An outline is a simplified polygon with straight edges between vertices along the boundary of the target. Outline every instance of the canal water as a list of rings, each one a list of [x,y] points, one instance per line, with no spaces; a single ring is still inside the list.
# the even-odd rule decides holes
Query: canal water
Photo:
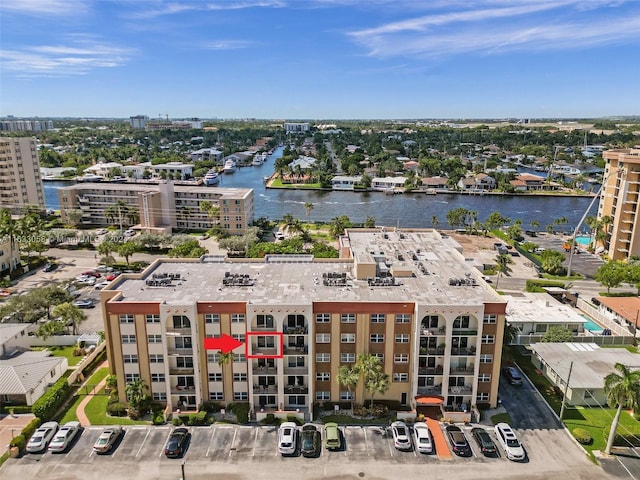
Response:
[[[484,221],[491,212],[496,211],[513,220],[520,219],[523,223],[523,229],[529,229],[532,221],[539,222],[538,230],[543,230],[556,219],[563,217],[569,221],[555,230],[572,231],[583,216],[591,201],[591,197],[472,195],[448,194],[427,195],[423,194],[405,194],[387,195],[381,192],[310,191],[304,190],[266,189],[263,178],[274,173],[274,161],[282,152],[281,147],[261,166],[240,168],[234,174],[224,174],[220,186],[232,188],[254,188],[255,218],[264,217],[271,219],[280,219],[288,213],[304,221],[328,222],[341,215],[346,215],[353,223],[362,223],[369,217],[374,217],[377,225],[408,227],[432,227],[432,217],[436,216],[440,229],[448,226],[446,216],[447,212],[459,207],[476,211],[480,221]],[[46,208],[59,209],[57,189],[70,184],[65,182],[44,182]],[[312,202],[313,208],[308,216],[304,204]],[[598,204],[596,200],[589,214],[596,215]]]

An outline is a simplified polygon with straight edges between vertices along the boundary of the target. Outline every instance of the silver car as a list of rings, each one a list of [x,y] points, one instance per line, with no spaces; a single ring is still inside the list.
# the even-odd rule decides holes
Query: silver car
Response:
[[[71,421],[64,424],[57,432],[49,444],[48,450],[52,452],[64,452],[70,445],[73,440],[79,433],[81,429],[81,424],[77,421]]]
[[[412,450],[412,444],[408,427],[405,423],[400,421],[396,421],[391,424],[391,430],[394,442],[395,448],[399,450]]]
[[[36,453],[44,451],[58,429],[58,423],[54,421],[48,422],[41,425],[34,433],[27,444],[26,451],[30,453]]]

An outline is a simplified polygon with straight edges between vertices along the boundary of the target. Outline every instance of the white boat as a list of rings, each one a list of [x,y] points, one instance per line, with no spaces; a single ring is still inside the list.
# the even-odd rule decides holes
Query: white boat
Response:
[[[76,177],[76,181],[79,182],[100,182],[104,180],[104,177],[103,177],[99,175],[91,174],[84,174],[86,175]]]
[[[205,185],[209,186],[213,185],[217,185],[220,181],[221,179],[220,174],[214,169],[210,169],[205,175],[203,181]]]
[[[265,153],[256,153],[253,158],[252,163],[253,166],[261,166],[267,159],[267,154]]]
[[[230,159],[225,162],[224,166],[223,171],[226,174],[230,174],[235,172],[237,167],[235,162]]]

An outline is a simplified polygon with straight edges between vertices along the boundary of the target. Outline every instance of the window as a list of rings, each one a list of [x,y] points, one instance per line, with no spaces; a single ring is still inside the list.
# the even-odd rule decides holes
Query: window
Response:
[[[355,361],[355,357],[356,357],[355,353],[341,353],[340,357],[340,361],[343,363],[354,363]]]
[[[497,315],[493,314],[485,314],[483,318],[483,323],[486,324],[495,324],[497,321]]]
[[[355,323],[355,314],[341,314],[341,323]]]
[[[330,399],[330,392],[328,391],[317,391],[316,394],[316,400],[321,401]]]
[[[145,314],[145,319],[146,323],[160,323],[160,315],[158,314],[147,314],[146,316]]]
[[[186,357],[177,357],[176,360],[177,368],[193,368],[193,357],[188,357],[184,356]]]
[[[125,354],[124,356],[123,354],[124,363],[138,363],[138,355],[134,354]]]
[[[211,382],[222,382],[223,380],[223,378],[222,373],[212,373],[208,374],[208,381]]]
[[[288,367],[294,368],[301,367],[305,367],[305,357],[303,356],[289,356],[287,360],[287,363]]]
[[[192,347],[192,338],[188,336],[183,336],[179,337],[175,337],[175,348],[178,349],[191,349]]]
[[[341,334],[341,343],[355,343],[355,339],[356,335],[352,333],[344,333],[346,334]]]
[[[394,373],[393,376],[393,382],[408,382],[408,373]]]
[[[245,373],[234,373],[233,377],[233,381],[238,382],[246,382],[247,380],[247,374]]]
[[[152,343],[158,344],[162,343],[162,335],[158,334],[153,334],[148,336],[148,343],[150,344],[154,344]]]
[[[396,323],[410,323],[410,318],[411,318],[410,314],[396,314]]]
[[[493,361],[493,355],[491,354],[481,354],[479,359],[480,363],[492,363]]]
[[[481,341],[482,344],[494,344],[495,338],[495,336],[493,335],[483,335]]]
[[[275,338],[272,336],[258,336],[257,339],[257,346],[260,348],[275,348]]]
[[[324,334],[316,334],[316,343],[330,343],[330,334],[326,333],[322,333]]]
[[[371,314],[370,319],[371,319],[371,323],[384,323],[385,321],[385,314]]]
[[[154,382],[165,382],[165,374],[159,373],[152,373],[151,376],[151,381]]]
[[[185,329],[190,328],[190,321],[187,316],[181,315],[174,315],[172,319],[173,321],[173,328],[176,329]]]
[[[220,318],[219,314],[204,314],[205,324],[219,324],[220,322]]]
[[[483,373],[485,374],[479,374],[478,378],[478,382],[487,383],[491,381],[491,374]]]
[[[317,314],[316,315],[316,322],[319,323],[330,323],[330,314],[326,313],[319,313]]]
[[[379,359],[381,364],[385,363],[384,362],[384,354],[380,353],[371,353],[372,357],[375,357]]]
[[[546,333],[548,328],[548,326],[547,324],[543,324],[537,323],[535,326],[535,332],[538,333]]]
[[[410,334],[396,334],[395,337],[395,343],[409,343]]]
[[[125,381],[126,383],[130,383],[140,379],[140,375],[136,373],[132,373],[134,374],[125,374]]]
[[[207,361],[210,363],[217,363],[219,359],[220,354],[218,353],[207,353]]]
[[[224,399],[223,394],[223,392],[210,392],[209,395],[209,399],[213,401],[219,400],[223,400]]]
[[[234,392],[234,400],[239,401],[244,400],[248,400],[248,392]]]
[[[316,375],[316,381],[330,381],[330,373],[328,372],[317,372]]]
[[[164,361],[163,355],[161,354],[151,354],[150,353],[149,358],[150,363],[163,363]]]
[[[130,314],[121,314],[123,315],[119,315],[119,320],[121,324],[132,323],[134,323],[134,315]]]
[[[340,394],[340,400],[343,401],[349,401],[353,399],[355,397],[354,396],[353,392],[345,391],[341,391]]]
[[[231,317],[231,322],[234,323],[244,323],[245,321],[245,315],[243,314],[232,314]]]
[[[453,327],[455,329],[460,329],[469,328],[470,322],[470,316],[466,315],[462,315],[464,316],[459,316],[454,320]]]
[[[166,401],[167,398],[166,393],[162,392],[153,392],[152,397],[154,401]]]
[[[407,354],[395,354],[394,357],[394,363],[398,364],[402,364],[410,362],[409,361],[409,355]]]
[[[136,342],[136,335],[122,335],[122,343],[125,344],[135,344]]]
[[[298,405],[302,406],[306,404],[306,400],[304,395],[289,395],[288,398],[288,404],[291,405]]]
[[[273,328],[274,326],[274,317],[271,315],[257,315],[257,319],[256,320],[258,329],[259,328]]]
[[[477,402],[485,402],[489,401],[489,393],[478,393],[476,399]]]
[[[242,343],[245,343],[245,334],[231,334],[232,338]],[[273,338],[272,336],[271,338]]]
[[[235,363],[239,363],[246,362],[246,358],[245,354],[233,354],[233,362]]]
[[[384,343],[384,334],[371,334],[370,337],[370,342],[373,343]]]
[[[316,354],[316,362],[319,363],[326,363],[330,362],[330,354],[328,353],[320,353]]]

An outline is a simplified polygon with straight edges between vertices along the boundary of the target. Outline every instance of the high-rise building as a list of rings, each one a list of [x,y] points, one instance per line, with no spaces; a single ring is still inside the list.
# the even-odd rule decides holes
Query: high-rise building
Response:
[[[336,381],[341,366],[353,367],[361,354],[376,356],[389,380],[387,391],[375,392],[375,399],[392,401],[436,418],[473,411],[477,405],[497,406],[506,301],[483,281],[478,271],[466,262],[459,244],[433,230],[375,229],[348,230],[339,242],[340,259],[315,259],[309,255],[269,255],[263,260],[208,257],[197,260],[158,260],[140,274],[124,274],[100,293],[111,369],[117,375],[120,400],[126,402],[126,383],[141,377],[149,387],[153,400],[167,403],[173,411],[195,410],[204,402],[248,402],[254,412],[287,412],[312,414],[314,408],[329,402],[362,402],[371,395],[361,381],[353,390]],[[233,351],[232,358],[222,358],[219,350],[205,349],[205,339],[220,337],[225,334],[244,344]]]
[[[286,133],[294,133],[307,132],[310,128],[310,124],[306,122],[285,122],[283,126]]]
[[[18,213],[23,207],[31,205],[45,210],[45,203],[39,164],[36,139],[32,137],[0,137],[0,207],[10,209],[14,213]]]
[[[20,131],[33,131],[37,132],[50,130],[54,128],[53,122],[49,120],[36,120],[22,119],[18,120],[14,119],[7,119],[3,120],[0,120],[0,131],[9,131],[13,132]]]
[[[632,256],[640,256],[640,215],[638,215],[638,203],[640,199],[640,149],[615,149],[603,152],[603,157],[606,162],[601,197],[598,212],[598,219],[608,216],[612,218],[613,222],[607,225],[608,231],[607,239],[604,248],[611,260],[625,260]]]
[[[146,124],[149,120],[149,117],[145,115],[137,115],[135,116],[131,116],[130,119],[130,126],[135,129],[144,129],[146,128]]]

